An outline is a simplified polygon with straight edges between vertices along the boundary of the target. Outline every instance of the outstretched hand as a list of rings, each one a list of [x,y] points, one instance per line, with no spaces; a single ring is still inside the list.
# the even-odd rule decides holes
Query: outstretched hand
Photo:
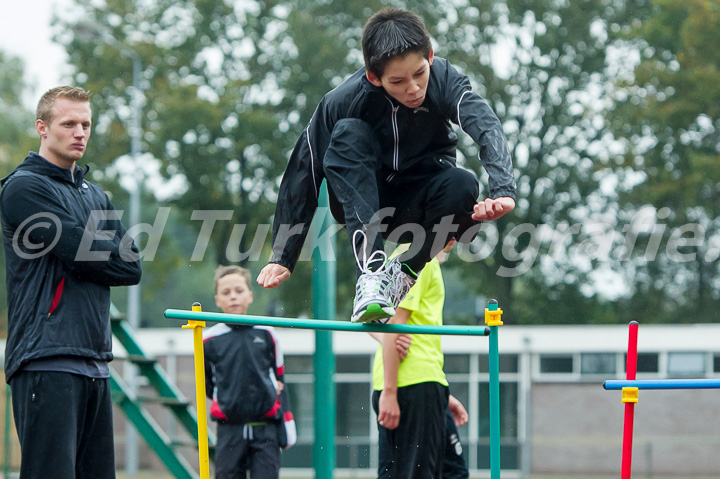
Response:
[[[514,209],[516,204],[514,199],[510,197],[501,197],[496,199],[486,199],[474,206],[474,212],[472,215],[472,219],[478,221],[483,221],[496,220]]]
[[[270,263],[262,269],[257,278],[257,283],[264,288],[274,288],[284,281],[289,278],[291,274],[288,268],[275,263]]]

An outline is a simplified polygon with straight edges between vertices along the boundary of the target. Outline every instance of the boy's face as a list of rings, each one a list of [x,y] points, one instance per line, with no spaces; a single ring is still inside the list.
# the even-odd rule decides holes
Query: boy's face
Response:
[[[440,264],[444,264],[446,262],[450,252],[454,247],[456,243],[456,239],[452,238],[443,249],[437,255],[438,260]]]
[[[238,274],[229,274],[218,279],[217,289],[215,297],[216,304],[224,313],[233,314],[246,314],[248,306],[252,303],[253,299],[252,293],[248,286],[244,277]]]
[[[373,85],[384,88],[389,95],[408,108],[417,108],[424,102],[430,73],[430,67],[433,62],[433,52],[431,49],[429,59],[425,59],[421,54],[412,53],[401,57],[394,58],[388,62],[381,79],[367,71],[367,78]]]

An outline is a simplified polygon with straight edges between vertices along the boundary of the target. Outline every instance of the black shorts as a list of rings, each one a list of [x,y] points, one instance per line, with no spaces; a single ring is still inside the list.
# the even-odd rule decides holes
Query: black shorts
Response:
[[[436,479],[441,477],[445,444],[445,414],[448,403],[448,387],[436,382],[427,382],[398,388],[398,401],[400,409],[400,424],[395,430],[389,430],[378,424],[379,445],[378,479]],[[372,399],[373,407],[377,415],[380,391],[374,391]]]

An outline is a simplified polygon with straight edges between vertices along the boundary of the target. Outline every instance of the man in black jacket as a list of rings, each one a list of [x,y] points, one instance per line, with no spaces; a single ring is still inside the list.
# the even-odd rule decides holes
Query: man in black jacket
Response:
[[[110,287],[137,284],[142,276],[138,250],[120,221],[120,217],[101,188],[85,179],[89,167],[82,169],[76,164],[85,152],[91,129],[91,111],[88,92],[75,87],[57,87],[45,93],[38,104],[35,127],[41,139],[38,153],[30,152],[26,160],[1,182],[0,209],[5,256],[8,303],[8,335],[5,354],[5,373],[12,390],[14,417],[21,447],[21,479],[104,479],[115,478],[114,446],[108,361],[112,360],[112,338],[109,321]]]
[[[296,264],[318,202],[319,191],[323,178],[327,181],[331,210],[338,223],[344,223],[352,241],[358,267],[358,276],[352,321],[385,321],[391,316],[425,265],[453,238],[468,243],[477,234],[479,221],[496,219],[514,209],[516,188],[508,146],[500,122],[485,100],[472,90],[469,80],[445,60],[434,56],[429,35],[421,19],[410,11],[387,8],[373,15],[365,26],[362,42],[365,66],[325,96],[295,146],[280,187],[273,229],[273,254],[269,264],[259,274],[257,282],[265,288],[276,287],[288,278]],[[472,173],[456,166],[456,135],[450,124],[455,123],[477,143],[481,160],[488,174],[489,198],[478,202],[479,182]],[[412,243],[412,247],[397,259],[388,261],[384,251],[382,236],[397,243]]]

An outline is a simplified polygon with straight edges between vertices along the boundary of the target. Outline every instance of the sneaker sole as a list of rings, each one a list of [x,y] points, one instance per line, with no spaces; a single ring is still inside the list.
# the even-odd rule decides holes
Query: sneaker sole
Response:
[[[351,317],[351,322],[356,323],[384,322],[383,319],[387,320],[389,318],[395,315],[395,309],[389,306],[383,307],[378,304],[369,304],[366,309],[362,311],[356,316]]]

